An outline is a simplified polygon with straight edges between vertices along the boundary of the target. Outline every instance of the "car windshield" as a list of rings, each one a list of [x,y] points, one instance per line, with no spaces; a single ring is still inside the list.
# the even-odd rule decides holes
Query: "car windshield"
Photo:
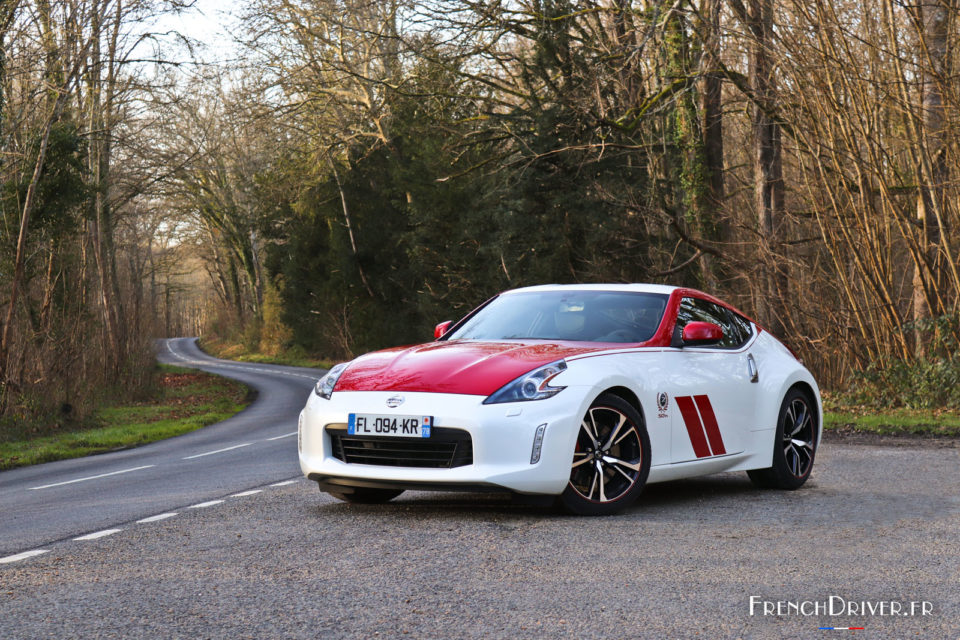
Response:
[[[569,290],[555,291],[509,293],[495,299],[445,339],[497,340],[510,339],[536,339],[569,341],[635,343],[649,340],[657,330],[667,303],[668,295],[651,293]]]

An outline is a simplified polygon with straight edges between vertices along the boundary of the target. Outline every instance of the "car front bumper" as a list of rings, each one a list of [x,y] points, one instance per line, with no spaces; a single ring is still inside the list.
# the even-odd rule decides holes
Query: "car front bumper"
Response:
[[[429,393],[403,393],[404,403],[395,409],[387,408],[386,400],[399,394],[392,392],[335,392],[329,400],[311,395],[300,417],[298,440],[300,466],[305,475],[327,489],[343,486],[416,489],[508,490],[528,494],[560,494],[568,483],[573,450],[581,417],[585,413],[588,402],[585,396],[571,387],[551,398],[536,401],[483,405],[484,396]],[[345,426],[350,413],[393,414],[407,416],[433,416],[433,428],[452,428],[467,431],[472,441],[472,463],[450,468],[430,468],[351,463],[335,458],[333,441],[327,427],[335,429]],[[534,461],[534,443],[538,428],[544,425],[539,460]]]

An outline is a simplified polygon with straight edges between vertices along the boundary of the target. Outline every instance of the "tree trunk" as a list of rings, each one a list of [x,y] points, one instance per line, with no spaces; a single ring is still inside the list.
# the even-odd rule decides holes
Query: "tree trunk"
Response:
[[[147,258],[149,263],[150,285],[149,299],[150,307],[150,314],[151,320],[155,320],[157,316],[157,291],[156,270],[157,268],[153,248],[153,235],[148,236]],[[153,331],[157,327],[151,327]]]
[[[251,229],[249,235],[251,258],[253,274],[253,280],[252,284],[254,292],[254,299],[256,307],[256,317],[261,321],[263,314],[263,281],[262,266],[260,262],[260,254],[259,241],[255,230]]]
[[[913,316],[915,323],[916,354],[922,358],[927,351],[925,342],[930,336],[924,332],[923,322],[947,310],[943,302],[944,290],[944,263],[941,245],[943,239],[941,226],[945,216],[944,187],[947,177],[942,84],[947,79],[949,9],[946,0],[931,0],[920,5],[922,30],[921,39],[926,58],[922,67],[922,120],[921,157],[929,161],[929,169],[921,167],[917,203],[917,217],[921,230],[919,247],[923,262],[915,265],[913,280]]]
[[[673,200],[674,213],[678,227],[684,225],[694,231],[693,235],[700,239],[712,239],[712,213],[706,205],[706,177],[704,171],[704,151],[701,118],[692,88],[677,93],[670,104],[666,126],[668,144],[665,150],[665,178],[674,187]],[[674,14],[665,22],[663,40],[664,69],[660,82],[664,88],[692,78],[696,72],[691,59],[693,55],[690,29],[685,18],[678,14]],[[709,271],[710,265],[700,259],[704,256],[694,247],[684,244],[684,253],[676,257],[685,259],[683,266],[674,272],[685,274],[681,283],[707,288],[715,285]],[[689,264],[694,269],[686,269]]]
[[[40,317],[40,327],[43,334],[48,334],[50,330],[50,323],[52,306],[55,287],[60,275],[54,276],[54,268],[57,251],[57,247],[52,239],[49,243],[49,253],[45,280],[43,301],[41,306]]]
[[[750,83],[755,102],[752,108],[754,179],[754,198],[759,234],[759,285],[757,308],[760,319],[774,335],[783,336],[784,324],[781,317],[786,281],[779,254],[781,218],[784,208],[784,184],[782,174],[781,128],[772,115],[777,95],[770,50],[773,30],[773,0],[749,0],[749,17],[752,36],[750,62]]]
[[[164,295],[165,296],[164,303],[164,337],[172,337],[171,316],[171,287],[168,274],[166,281]]]
[[[7,33],[13,21],[19,0],[0,0],[0,153],[5,153],[7,146],[6,107],[6,65],[7,61],[6,50],[6,39]]]
[[[112,365],[113,372],[117,375],[124,357],[124,351],[117,292],[112,238],[113,230],[112,217],[108,200],[110,149],[109,134],[106,129],[109,125],[109,114],[105,112],[111,107],[112,101],[108,94],[112,89],[109,77],[105,87],[100,37],[103,21],[103,6],[99,0],[94,0],[91,9],[93,42],[91,54],[92,63],[88,71],[88,123],[90,134],[88,165],[94,189],[92,225],[94,258],[98,270],[99,294],[106,339],[104,350]]]
[[[228,255],[227,259],[228,261],[230,280],[232,286],[233,300],[237,315],[238,322],[242,323],[244,318],[243,297],[238,270],[234,259]]]
[[[703,160],[706,181],[705,214],[712,218],[712,240],[724,243],[729,241],[729,226],[723,207],[725,190],[724,179],[724,153],[722,103],[722,86],[720,70],[720,34],[721,0],[704,0],[702,7],[702,41],[703,52],[701,60],[702,98]],[[705,255],[701,260],[704,267],[704,273],[710,287],[715,289],[721,276],[720,267],[713,256]]]
[[[359,262],[357,246],[356,244],[347,202],[346,195],[342,186],[336,164],[331,156],[327,156],[329,161],[339,193],[346,227],[351,246],[352,252],[356,261],[360,278],[370,297],[375,297],[366,277],[362,267]]]
[[[210,227],[206,226],[207,235],[210,241],[210,245],[213,254],[214,272],[216,277],[214,281],[215,287],[225,305],[230,302],[230,294],[226,278],[223,272],[223,266],[219,248],[219,243],[214,236]]]

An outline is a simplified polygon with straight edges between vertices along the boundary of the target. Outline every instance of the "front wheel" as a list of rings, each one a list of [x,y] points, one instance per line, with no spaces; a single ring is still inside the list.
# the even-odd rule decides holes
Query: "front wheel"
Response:
[[[768,468],[748,471],[748,476],[755,485],[761,488],[767,488],[793,490],[803,485],[809,477],[813,465],[817,444],[817,417],[810,396],[799,389],[792,389],[785,396],[779,414],[775,437],[772,466]]]
[[[569,512],[579,515],[607,515],[615,513],[633,502],[641,492],[648,476],[650,464],[650,443],[642,415],[630,404],[618,396],[605,393],[598,397],[582,418],[573,455],[569,482],[561,497],[562,504]]]

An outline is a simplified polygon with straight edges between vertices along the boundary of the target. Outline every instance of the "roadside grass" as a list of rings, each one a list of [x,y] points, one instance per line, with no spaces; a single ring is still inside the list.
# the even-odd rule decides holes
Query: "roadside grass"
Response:
[[[270,354],[248,349],[243,343],[221,339],[217,337],[206,336],[199,339],[199,344],[202,350],[217,358],[253,363],[272,364],[325,369],[331,368],[335,363],[329,360],[311,356],[299,348],[278,349]]]
[[[59,425],[54,423],[44,427],[6,425],[0,432],[0,470],[128,448],[183,434],[226,419],[244,409],[252,400],[252,391],[244,384],[218,376],[195,370],[158,364],[153,397],[142,401],[119,404],[104,403],[84,424]]]
[[[960,411],[947,409],[880,408],[843,404],[825,394],[824,401],[824,430],[840,433],[861,433],[891,436],[918,436],[952,438],[960,437]]]

